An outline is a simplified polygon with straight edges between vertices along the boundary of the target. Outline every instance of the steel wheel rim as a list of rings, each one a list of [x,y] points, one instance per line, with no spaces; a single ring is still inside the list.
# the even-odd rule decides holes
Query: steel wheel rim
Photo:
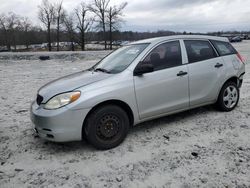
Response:
[[[114,140],[112,139],[116,138],[120,130],[121,125],[120,120],[116,115],[112,114],[107,114],[100,118],[97,125],[97,137],[102,140],[107,141]]]
[[[228,86],[225,90],[223,95],[223,99],[224,105],[228,108],[232,108],[236,105],[238,98],[238,92],[236,87],[231,85],[232,86]]]

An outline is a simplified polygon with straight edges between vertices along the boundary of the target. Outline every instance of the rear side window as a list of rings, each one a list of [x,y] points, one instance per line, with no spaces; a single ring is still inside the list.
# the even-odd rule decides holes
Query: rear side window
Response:
[[[184,41],[187,52],[189,63],[192,63],[205,60],[211,59],[217,57],[217,55],[213,48],[209,42],[210,41],[192,40],[186,40]]]
[[[218,51],[219,55],[224,56],[226,55],[237,54],[237,52],[230,43],[226,42],[211,40],[212,43],[216,49]]]

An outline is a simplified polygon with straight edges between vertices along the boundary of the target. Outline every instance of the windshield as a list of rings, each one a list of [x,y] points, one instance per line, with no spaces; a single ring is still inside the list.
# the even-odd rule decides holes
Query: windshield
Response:
[[[99,71],[114,74],[119,73],[126,69],[133,61],[149,44],[133,44],[135,45],[130,45],[122,47],[109,55],[102,60],[91,69],[94,69],[95,71]]]

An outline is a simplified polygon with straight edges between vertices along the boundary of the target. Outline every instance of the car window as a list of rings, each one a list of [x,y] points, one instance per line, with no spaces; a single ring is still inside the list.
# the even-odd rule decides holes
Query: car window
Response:
[[[106,57],[93,67],[91,68],[93,69],[98,70],[106,70],[104,71],[112,74],[116,74],[121,72],[125,70],[134,60],[134,59],[138,57],[142,52],[149,44],[147,43],[141,43],[143,44],[138,44],[128,45],[120,48],[112,53]]]
[[[237,52],[229,42],[225,42],[219,41],[211,40],[212,43],[216,49],[218,51],[219,55],[223,56],[226,55],[236,54]]]
[[[160,70],[176,66],[181,65],[182,65],[182,60],[181,49],[179,41],[171,41],[173,42],[168,42],[160,45],[153,49],[142,62],[144,64],[152,64],[154,68],[155,71]]]
[[[200,61],[206,60],[217,57],[217,55],[213,48],[209,42],[209,41],[191,40],[186,40],[184,41],[187,52],[189,63],[192,63]]]

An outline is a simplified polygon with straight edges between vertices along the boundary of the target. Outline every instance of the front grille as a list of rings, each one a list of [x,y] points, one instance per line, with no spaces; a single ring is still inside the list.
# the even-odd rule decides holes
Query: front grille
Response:
[[[43,100],[43,97],[38,94],[37,97],[36,101],[39,106],[42,102]]]

